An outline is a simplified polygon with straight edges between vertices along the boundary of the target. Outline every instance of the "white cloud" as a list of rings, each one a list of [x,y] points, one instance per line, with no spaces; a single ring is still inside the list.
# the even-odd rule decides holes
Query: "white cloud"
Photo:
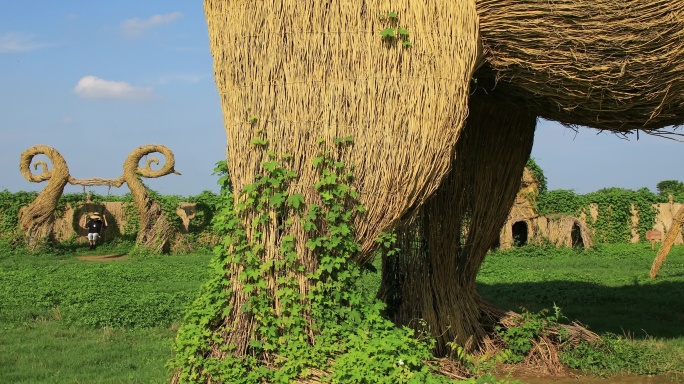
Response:
[[[2,33],[0,36],[0,53],[19,52],[34,50],[39,48],[44,45],[33,41],[33,36],[31,35],[15,33]]]
[[[147,19],[143,19],[135,18],[126,20],[121,24],[121,28],[124,34],[129,37],[136,37],[142,35],[147,30],[153,27],[173,22],[181,17],[182,13],[178,12],[175,12],[163,15],[154,15]]]
[[[137,87],[125,82],[112,81],[101,79],[95,76],[85,76],[79,80],[73,91],[80,97],[89,98],[131,99],[134,100],[148,99],[153,96],[154,92],[152,88],[146,87]]]

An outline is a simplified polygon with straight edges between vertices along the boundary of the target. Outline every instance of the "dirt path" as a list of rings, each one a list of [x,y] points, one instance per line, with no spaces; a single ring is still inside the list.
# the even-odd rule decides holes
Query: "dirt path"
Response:
[[[126,260],[128,259],[126,255],[116,254],[111,254],[107,255],[90,255],[80,256],[76,257],[80,260],[89,261],[100,261],[104,262],[115,261],[121,261]]]

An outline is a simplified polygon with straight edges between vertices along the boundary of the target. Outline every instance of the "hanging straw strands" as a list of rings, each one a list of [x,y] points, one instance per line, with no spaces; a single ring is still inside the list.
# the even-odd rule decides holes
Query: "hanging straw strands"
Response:
[[[553,1],[541,0],[508,1],[478,0],[477,4],[482,39],[488,64],[495,74],[497,85],[512,99],[524,100],[539,116],[569,125],[584,126],[618,132],[642,130],[660,135],[667,133],[659,128],[684,124],[684,25],[684,0],[600,0],[586,1],[564,0]]]
[[[356,229],[367,258],[376,236],[434,191],[449,168],[452,150],[466,115],[468,85],[477,56],[477,18],[473,3],[466,1],[438,2],[381,1],[377,2],[342,0],[323,2],[267,0],[263,1],[234,1],[206,0],[205,5],[217,85],[221,99],[228,143],[227,158],[234,187],[238,191],[251,182],[265,156],[250,144],[260,130],[265,133],[270,152],[293,154],[293,166],[300,179],[291,189],[313,202],[317,175],[311,164],[317,153],[319,137],[330,150],[335,138],[352,136],[355,145],[339,153],[339,160],[353,166],[361,201],[369,209],[363,220],[356,220]],[[405,48],[401,44],[385,45],[379,31],[387,26],[381,16],[393,11],[398,13],[398,25],[408,28],[413,47]],[[250,125],[249,117],[258,119]]]

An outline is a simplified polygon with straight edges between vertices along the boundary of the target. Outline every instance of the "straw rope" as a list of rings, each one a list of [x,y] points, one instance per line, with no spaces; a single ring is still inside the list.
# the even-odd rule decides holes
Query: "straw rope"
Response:
[[[538,116],[568,124],[621,132],[632,130],[660,131],[664,127],[682,125],[684,119],[684,0],[597,0],[587,1],[565,0],[521,0],[515,1],[477,0],[477,7],[480,18],[480,30],[487,61],[498,83],[496,87],[512,99],[524,101]]]
[[[400,231],[401,257],[383,257],[383,279],[379,295],[387,304],[391,318],[399,325],[415,326],[414,318],[425,320],[432,335],[436,337],[435,354],[444,356],[449,350],[447,343],[454,342],[471,349],[481,346],[486,334],[485,324],[492,324],[497,319],[488,319],[481,300],[475,290],[475,279],[485,255],[495,241],[519,190],[524,167],[531,151],[536,118],[523,108],[492,97],[474,96],[470,101],[470,114],[456,148],[454,168],[435,194],[417,213],[413,223]]]

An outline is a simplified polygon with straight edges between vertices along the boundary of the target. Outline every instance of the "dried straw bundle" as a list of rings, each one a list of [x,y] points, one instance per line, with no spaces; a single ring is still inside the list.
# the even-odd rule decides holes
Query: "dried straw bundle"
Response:
[[[523,361],[512,369],[516,371],[525,371],[534,370],[536,374],[543,374],[556,375],[562,372],[564,368],[559,355],[560,349],[566,346],[576,346],[582,343],[600,343],[602,339],[595,333],[590,331],[577,321],[570,324],[547,323],[542,333],[535,339],[530,340],[532,347]],[[489,305],[488,310],[493,318],[498,318],[498,324],[504,328],[519,327],[525,320],[523,316],[517,313],[509,311],[502,311]],[[485,346],[479,353],[491,356],[508,347],[502,339],[494,334],[489,334],[484,342]]]
[[[682,226],[684,222],[684,206],[682,206],[673,217],[671,226],[667,232],[663,241],[659,249],[649,274],[650,278],[656,278],[660,269],[671,249],[671,248],[675,241],[676,237],[680,234]]]
[[[638,129],[656,132],[661,128],[684,123],[684,6],[683,0],[596,0],[588,1],[566,0],[551,1],[543,0],[477,0],[481,34],[487,62],[495,74],[498,87],[512,99],[524,100],[538,116],[568,124],[622,132]]]
[[[371,2],[350,0],[318,1],[281,0],[247,1],[205,0],[205,7],[217,85],[221,100],[227,137],[227,158],[234,187],[238,191],[251,182],[265,156],[250,143],[261,129],[269,141],[269,150],[279,154],[291,154],[300,180],[292,189],[312,202],[317,174],[310,166],[318,148],[317,140],[322,137],[330,149],[334,138],[352,136],[354,147],[339,153],[340,160],[353,166],[362,203],[368,208],[366,217],[355,224],[364,250],[369,251],[378,233],[394,224],[397,219],[432,193],[449,168],[452,152],[467,112],[468,87],[477,56],[477,18],[473,2],[466,0],[446,2],[433,0],[415,1],[404,0]],[[414,47],[404,48],[401,43],[386,45],[379,32],[390,24],[378,15],[398,12],[398,25],[408,29]],[[247,121],[252,116],[259,120],[252,124]]]

